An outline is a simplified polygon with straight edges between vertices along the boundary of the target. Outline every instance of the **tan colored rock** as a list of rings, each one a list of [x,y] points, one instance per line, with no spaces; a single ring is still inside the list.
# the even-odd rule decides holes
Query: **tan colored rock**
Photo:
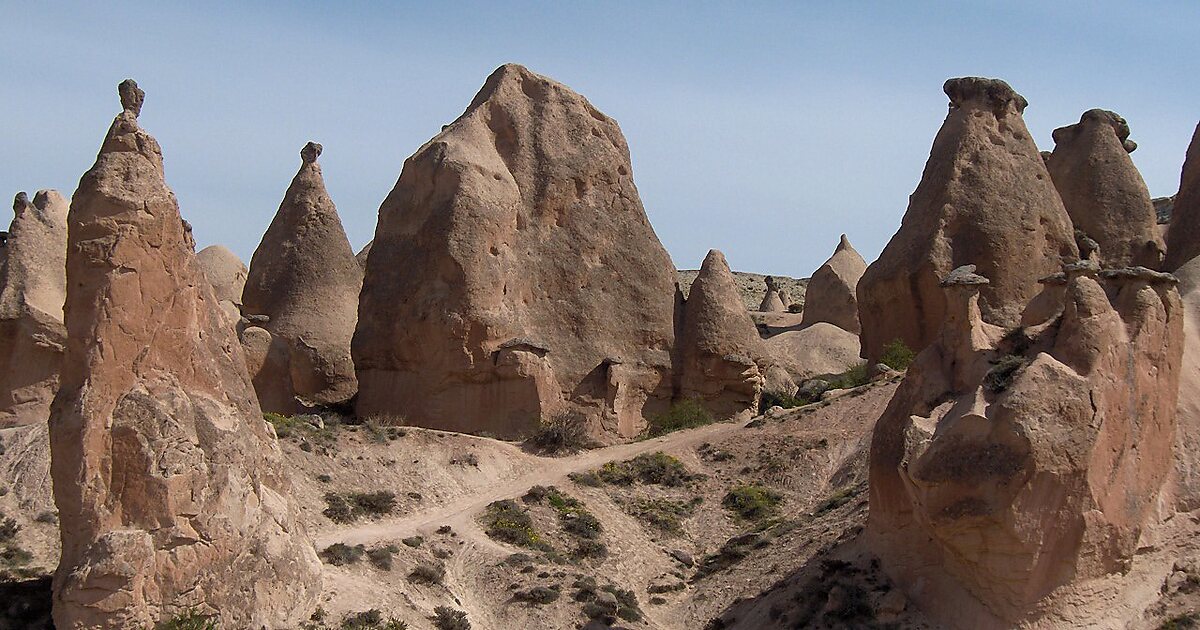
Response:
[[[308,617],[320,591],[320,563],[298,520],[277,443],[255,399],[234,332],[222,324],[218,303],[196,260],[190,234],[164,178],[159,144],[137,124],[142,92],[130,80],[120,90],[124,111],[115,118],[92,169],[83,176],[70,205],[66,321],[68,336],[60,386],[50,419],[51,471],[61,526],[62,558],[53,582],[53,611],[56,628],[149,628],[188,608],[219,616],[223,628],[292,628]]]
[[[14,202],[14,216],[0,253],[3,265],[0,269],[0,428],[46,421],[57,388],[66,332],[63,322],[63,306],[65,299],[66,218],[68,203],[56,190],[41,190],[30,203],[25,193],[18,194]]]
[[[1072,225],[1021,115],[1027,101],[1001,80],[973,78],[949,79],[943,87],[950,99],[950,110],[934,142],[922,179],[912,196],[901,226],[877,260],[868,267],[857,287],[864,356],[876,363],[886,345],[897,338],[916,351],[936,339],[947,306],[938,281],[957,266],[977,263],[981,273],[992,281],[981,291],[980,306],[984,320],[1002,326],[1017,325],[1022,310],[1039,288],[1037,279],[1059,270],[1060,263],[1077,257]]]
[[[780,290],[772,276],[765,276],[766,291],[758,310],[761,312],[787,312],[787,306],[784,301]]]
[[[251,261],[243,295],[242,314],[265,316],[269,319],[258,326],[270,334],[269,353],[249,362],[260,403],[265,411],[292,414],[316,407],[347,403],[357,391],[357,382],[350,354],[350,343],[357,319],[358,297],[362,284],[362,273],[327,190],[317,161],[322,145],[309,142],[301,152],[302,164]]]
[[[861,363],[859,338],[852,333],[830,323],[820,322],[802,329],[784,332],[772,336],[764,340],[770,354],[797,382],[819,375],[841,373]]]
[[[1182,169],[1180,185],[1171,210],[1170,226],[1166,237],[1167,251],[1163,269],[1173,272],[1200,254],[1200,124],[1199,122],[1190,143]]]
[[[723,254],[717,250],[710,250],[690,291],[684,307],[683,325],[679,339],[681,362],[681,398],[697,399],[719,419],[732,417],[747,410],[756,410],[763,389],[765,366],[759,367],[765,351],[753,322],[744,307],[737,286]]]
[[[247,268],[237,255],[223,245],[213,245],[196,252],[197,261],[214,290],[215,295],[230,324],[235,326],[241,316],[242,295],[248,272]]]
[[[943,283],[948,305],[946,322],[937,340],[920,353],[876,426],[871,449],[868,542],[892,580],[939,625],[949,628],[999,628],[1037,621],[1039,601],[1060,586],[1129,569],[1142,529],[1152,523],[1171,464],[1183,337],[1182,304],[1173,277],[1140,267],[1107,270],[1098,274],[1094,263],[1069,265],[1061,320],[1012,334],[983,320],[980,296],[987,280],[968,268],[958,270]]]
[[[1170,485],[1170,498],[1167,502],[1172,510],[1187,512],[1200,508],[1200,256],[1189,261],[1174,272],[1180,281],[1179,288],[1184,309],[1183,325],[1184,329],[1184,348],[1180,374],[1179,396],[1176,409],[1176,431],[1174,455],[1174,471]]]
[[[844,233],[834,253],[813,275],[808,284],[802,325],[810,325],[820,322],[827,322],[856,334],[860,332],[856,286],[868,265],[853,247]]]
[[[577,410],[594,434],[633,436],[644,427],[644,416],[666,407],[671,397],[676,291],[673,264],[651,228],[634,186],[628,148],[617,123],[565,86],[512,64],[496,69],[464,113],[406,161],[398,183],[380,208],[378,228],[368,261],[353,349],[360,387],[357,410],[360,417],[403,414],[410,423],[449,430],[484,431],[506,438],[527,434],[562,411]]]
[[[1054,130],[1055,149],[1047,162],[1049,172],[1074,226],[1098,243],[1102,264],[1109,267],[1140,266],[1159,269],[1166,248],[1158,233],[1157,216],[1145,183],[1129,155],[1137,146],[1129,137],[1129,126],[1123,118],[1111,111],[1093,109],[1082,114],[1080,122]]]
[[[355,256],[356,260],[360,266],[365,272],[368,257],[370,253],[373,243],[372,241],[366,244]]]

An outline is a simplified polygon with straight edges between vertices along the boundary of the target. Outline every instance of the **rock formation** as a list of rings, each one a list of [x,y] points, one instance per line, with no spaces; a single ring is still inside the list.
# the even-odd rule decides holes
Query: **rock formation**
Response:
[[[773,276],[765,276],[766,291],[758,310],[761,312],[787,312],[787,307]]]
[[[350,343],[357,319],[358,298],[363,276],[333,203],[327,194],[318,160],[322,146],[310,142],[301,150],[302,164],[251,261],[243,295],[243,315],[264,316],[269,319],[243,329],[242,335],[248,363],[263,410],[291,415],[308,408],[345,403],[357,392],[357,383],[350,354]]]
[[[853,248],[844,233],[834,253],[813,275],[808,284],[802,324],[806,326],[822,322],[829,323],[856,334],[860,331],[856,287],[867,266],[860,254]]]
[[[1065,266],[1066,286],[1061,319],[1009,333],[982,320],[980,297],[988,282],[969,266],[949,274],[942,284],[947,295],[945,323],[935,342],[920,353],[877,424],[871,445],[868,539],[889,574],[931,617],[952,628],[1010,627],[1037,614],[1036,603],[1055,588],[1074,581],[1126,570],[1137,548],[1140,531],[1152,518],[1170,468],[1183,337],[1182,306],[1173,276],[1138,267],[1098,271],[1092,261]]]
[[[1129,156],[1137,145],[1128,138],[1130,130],[1125,120],[1111,111],[1092,109],[1083,114],[1078,123],[1057,129],[1052,133],[1056,146],[1047,163],[1049,172],[1075,228],[1097,242],[1102,264],[1107,267],[1142,266],[1155,269],[1160,267],[1165,249],[1157,227],[1157,216],[1145,183]]]
[[[818,375],[841,373],[861,363],[859,338],[855,334],[827,322],[819,322],[799,330],[791,330],[770,336],[764,340],[769,352],[776,360],[778,365],[786,370],[796,383]]]
[[[1170,226],[1166,237],[1167,253],[1163,268],[1168,271],[1174,271],[1200,254],[1200,124],[1198,124],[1190,143],[1181,173],[1180,186],[1172,207]]]
[[[921,181],[911,198],[900,229],[864,274],[857,289],[864,356],[874,362],[881,356],[884,346],[898,338],[915,351],[935,340],[947,306],[938,281],[953,269],[964,264],[975,263],[992,282],[983,288],[979,302],[984,320],[1003,326],[1015,325],[1024,306],[1038,290],[1037,279],[1058,270],[1064,256],[1073,260],[1076,253],[1071,223],[1021,115],[1027,101],[1001,80],[976,78],[949,79],[943,88],[950,99],[950,110],[934,142]]]
[[[46,421],[58,384],[59,372],[66,332],[63,323],[63,306],[65,299],[66,218],[68,203],[56,190],[37,191],[32,203],[25,193],[19,193],[14,202],[14,215],[4,245],[0,247],[0,340],[0,428]]]
[[[756,410],[763,387],[766,365],[762,366],[765,349],[753,323],[743,304],[736,284],[723,254],[716,250],[709,250],[684,306],[683,326],[679,340],[681,363],[681,397],[698,400],[719,419],[731,417],[746,410]]]
[[[1189,512],[1200,508],[1200,256],[1189,261],[1173,272],[1179,279],[1179,289],[1183,305],[1184,349],[1180,374],[1179,396],[1176,408],[1176,441],[1174,461],[1174,474],[1171,480],[1169,505],[1181,512]]]
[[[200,250],[196,255],[197,261],[212,287],[223,312],[232,323],[236,324],[241,316],[242,293],[247,279],[247,268],[237,255],[222,245],[213,245]]]
[[[219,616],[223,628],[297,627],[309,614],[320,590],[320,564],[298,521],[277,443],[258,406],[233,331],[223,325],[216,299],[195,258],[190,233],[164,180],[160,145],[137,124],[143,93],[129,80],[119,89],[124,111],[115,118],[92,169],[83,176],[70,207],[66,317],[68,337],[59,392],[53,404],[50,428],[53,487],[61,524],[62,558],[53,582],[54,621],[57,628],[149,628],[188,608]]]
[[[356,255],[356,260],[361,268],[365,271],[368,257],[370,253],[373,243],[373,241],[367,243]]]
[[[406,161],[398,183],[382,205],[364,281],[353,351],[360,387],[357,408],[360,417],[403,414],[410,423],[453,430],[484,431],[507,438],[535,431],[541,421],[567,410],[579,411],[593,433],[633,435],[641,431],[644,415],[664,407],[671,398],[676,292],[672,262],[651,228],[634,186],[628,148],[617,123],[565,86],[510,63],[495,70],[465,112]]]

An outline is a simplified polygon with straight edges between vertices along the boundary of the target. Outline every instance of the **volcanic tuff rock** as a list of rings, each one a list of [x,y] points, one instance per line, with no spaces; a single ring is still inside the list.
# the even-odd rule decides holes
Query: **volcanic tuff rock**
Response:
[[[827,322],[819,322],[797,330],[789,330],[767,337],[764,342],[771,353],[797,383],[817,375],[841,373],[861,363],[859,338],[855,334]]]
[[[764,280],[766,287],[766,291],[758,309],[761,312],[786,312],[787,308],[780,290],[772,276],[766,276]]]
[[[844,233],[834,253],[813,275],[807,287],[805,307],[803,314],[803,325],[811,325],[820,322],[827,322],[854,333],[860,332],[856,287],[867,266],[860,254],[853,248]]]
[[[18,194],[14,202],[14,215],[4,244],[0,248],[0,337],[0,428],[46,421],[58,384],[59,372],[66,332],[63,323],[63,306],[65,299],[66,218],[68,203],[56,190],[41,190],[29,201],[25,193]]]
[[[1171,223],[1166,237],[1167,251],[1164,269],[1168,271],[1174,271],[1200,254],[1200,124],[1198,124],[1190,143],[1182,170],[1179,190],[1175,197],[1171,214]]]
[[[1052,133],[1056,146],[1047,163],[1048,170],[1074,226],[1098,243],[1102,264],[1111,267],[1134,265],[1159,268],[1166,247],[1158,233],[1157,216],[1145,183],[1129,156],[1137,145],[1128,139],[1130,131],[1125,119],[1111,111],[1092,109],[1083,114],[1078,123],[1057,129]]]
[[[367,243],[356,255],[356,260],[361,268],[365,271],[368,256],[369,256],[373,243],[373,241]]]
[[[218,613],[226,627],[296,627],[311,609],[320,590],[320,564],[298,521],[276,441],[257,404],[233,331],[223,325],[217,301],[194,256],[193,243],[174,196],[164,181],[161,148],[136,122],[142,94],[130,80],[120,90],[124,111],[115,118],[93,167],[82,178],[70,208],[66,316],[68,337],[59,392],[53,404],[50,428],[53,486],[61,524],[62,559],[54,579],[54,621],[58,628],[148,628],[191,606],[206,614]]]
[[[1076,252],[1071,223],[1021,115],[1027,101],[1001,80],[974,78],[949,79],[943,87],[950,100],[950,110],[937,136],[919,185],[911,197],[901,227],[860,280],[857,290],[864,356],[875,362],[886,344],[898,338],[916,351],[935,340],[946,308],[945,298],[937,284],[953,268],[972,262],[992,281],[981,292],[980,307],[985,321],[1008,326],[1015,325],[1024,306],[1038,289],[1037,279],[1058,270],[1063,258],[1074,259]]]
[[[1171,503],[1178,511],[1185,512],[1200,508],[1200,256],[1189,261],[1174,272],[1179,279],[1179,289],[1184,308],[1184,349],[1180,374],[1179,396],[1176,411],[1176,442],[1174,463],[1175,471],[1170,485]]]
[[[263,410],[291,415],[309,407],[343,403],[351,399],[358,387],[349,350],[357,318],[357,303],[363,275],[342,226],[335,207],[326,190],[317,157],[321,154],[321,144],[309,143],[301,150],[302,164],[251,261],[243,295],[243,314],[267,316],[268,321],[244,329],[242,335],[248,363]]]
[[[672,263],[651,228],[634,186],[627,144],[616,122],[567,87],[511,63],[494,71],[464,114],[407,159],[397,185],[383,203],[366,273],[353,349],[360,387],[357,410],[360,417],[402,413],[413,424],[454,430],[483,431],[508,438],[534,431],[542,420],[571,409],[585,417],[592,432],[630,436],[641,431],[644,414],[666,407],[671,396],[675,309],[678,298]]]
[[[948,627],[975,628],[1007,627],[1037,615],[1035,603],[1062,584],[1126,570],[1138,547],[1139,533],[1153,519],[1160,491],[1170,471],[1183,338],[1183,309],[1173,276],[1138,267],[1097,272],[1093,264],[1067,265],[1062,318],[1010,334],[982,320],[980,302],[987,280],[967,268],[948,279],[945,323],[938,338],[919,355],[876,426],[871,447],[868,540],[889,574],[933,618]]]
[[[746,410],[756,410],[763,387],[763,376],[767,366],[759,367],[766,350],[754,324],[742,303],[737,286],[723,254],[717,250],[709,250],[685,303],[682,329],[679,340],[681,363],[681,394],[683,398],[698,399],[718,418],[724,419]]]
[[[237,255],[223,245],[213,245],[203,249],[196,254],[197,261],[214,291],[215,295],[223,310],[234,324],[240,319],[240,309],[242,301],[242,294],[247,278],[247,268]]]

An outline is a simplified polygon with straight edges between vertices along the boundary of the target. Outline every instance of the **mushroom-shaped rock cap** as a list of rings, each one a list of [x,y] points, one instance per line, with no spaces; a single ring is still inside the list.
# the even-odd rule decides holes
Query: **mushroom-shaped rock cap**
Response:
[[[972,264],[968,264],[959,267],[953,270],[940,281],[940,286],[945,288],[959,286],[980,286],[990,284],[990,279],[976,273],[976,265]]]
[[[315,163],[317,159],[321,154],[323,150],[323,147],[320,143],[309,142],[301,149],[300,153],[302,160],[306,164]]]
[[[1047,285],[1065,285],[1067,282],[1067,275],[1063,272],[1058,272],[1056,273],[1050,274],[1038,279],[1039,283]]]
[[[18,212],[23,209],[27,208],[31,205],[27,193],[23,191],[16,193],[14,200],[13,207],[14,212]]]
[[[950,106],[954,108],[961,107],[970,101],[981,101],[986,104],[997,113],[1001,112],[1011,103],[1017,112],[1021,114],[1028,104],[1027,100],[1003,80],[979,77],[951,78],[944,83],[943,90],[950,99]]]
[[[144,91],[139,88],[136,82],[132,79],[127,79],[118,84],[118,90],[123,110],[132,112],[135,117],[139,116],[144,101],[145,95]]]
[[[1120,281],[1141,280],[1151,284],[1164,284],[1173,285],[1178,284],[1179,280],[1176,276],[1170,273],[1158,272],[1142,266],[1127,267],[1102,270],[1099,275],[1104,279]]]
[[[1063,264],[1063,271],[1068,279],[1082,275],[1095,276],[1100,270],[1099,265],[1096,261],[1089,259],[1083,259],[1071,263]]]
[[[1112,128],[1126,152],[1132,153],[1137,147],[1136,142],[1129,140],[1130,128],[1126,120],[1115,112],[1101,109],[1092,109],[1083,113],[1078,123],[1058,128],[1053,131],[1052,137],[1056,144],[1064,142],[1080,132],[1088,125],[1106,125]]]

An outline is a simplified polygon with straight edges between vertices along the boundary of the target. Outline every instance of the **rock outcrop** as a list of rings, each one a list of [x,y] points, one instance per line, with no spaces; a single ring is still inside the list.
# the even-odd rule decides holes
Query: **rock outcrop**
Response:
[[[398,183],[382,205],[365,276],[353,352],[359,380],[358,416],[404,415],[410,424],[515,437],[538,429],[539,423],[565,411],[576,411],[594,434],[632,436],[642,430],[644,416],[666,406],[671,398],[675,311],[678,297],[673,266],[650,225],[634,184],[627,144],[616,122],[565,86],[512,63],[495,70],[465,112],[406,161]]]
[[[1066,286],[1061,319],[1009,333],[982,320],[980,297],[988,282],[971,267],[958,269],[941,283],[947,295],[945,323],[936,341],[920,353],[876,426],[871,447],[868,540],[889,573],[930,616],[947,627],[972,628],[1008,627],[1037,616],[1036,603],[1060,585],[1129,569],[1142,528],[1153,519],[1163,484],[1170,471],[1183,337],[1183,309],[1173,276],[1138,267],[1100,271],[1089,261],[1065,266]]]
[[[855,334],[827,322],[819,322],[798,330],[790,330],[773,335],[763,340],[769,352],[776,360],[778,365],[786,370],[796,383],[818,375],[841,373],[862,363],[859,339]]]
[[[1141,266],[1156,269],[1161,267],[1165,246],[1158,232],[1157,216],[1145,183],[1129,155],[1137,146],[1129,137],[1130,130],[1125,120],[1112,111],[1093,109],[1083,113],[1078,123],[1057,129],[1053,133],[1056,147],[1046,163],[1049,172],[1075,228],[1098,243],[1101,262],[1106,267]]]
[[[1200,123],[1198,123],[1187,152],[1184,164],[1182,168],[1180,186],[1172,207],[1170,225],[1166,238],[1167,250],[1164,269],[1168,271],[1174,271],[1200,254]]]
[[[368,242],[355,256],[360,267],[365,271],[368,257],[372,248],[373,242]]]
[[[255,399],[234,332],[225,326],[214,294],[195,259],[191,234],[164,179],[160,146],[137,122],[143,93],[129,80],[119,89],[124,111],[115,118],[92,169],[83,176],[70,205],[67,263],[66,346],[59,392],[53,404],[50,429],[53,487],[61,525],[62,557],[53,582],[54,621],[57,628],[149,628],[189,608],[220,617],[222,628],[296,628],[310,613],[320,589],[320,563],[298,520],[277,442]]]
[[[56,190],[40,190],[31,202],[25,193],[19,193],[14,202],[14,215],[5,242],[0,248],[0,367],[0,428],[46,421],[57,388],[66,332],[63,322],[66,276],[67,202]]]
[[[856,334],[860,332],[856,287],[867,267],[866,262],[853,247],[844,233],[834,253],[813,275],[808,284],[802,325],[808,326],[821,322],[829,323]]]
[[[362,284],[362,271],[346,236],[335,207],[326,190],[317,158],[323,147],[310,142],[301,150],[302,164],[251,261],[243,295],[242,313],[249,317],[252,325],[242,329],[243,344],[260,403],[265,411],[292,414],[311,408],[347,403],[358,389],[349,345],[356,325],[358,297]]]
[[[235,324],[239,321],[241,314],[242,295],[248,273],[247,268],[237,255],[223,245],[213,245],[200,250],[196,255],[197,261],[214,291],[215,296],[228,319]]]
[[[1174,473],[1170,485],[1170,498],[1166,503],[1179,512],[1189,512],[1200,508],[1200,255],[1187,262],[1173,273],[1179,278],[1179,289],[1183,305],[1184,349],[1180,373],[1179,395],[1176,410],[1176,431],[1174,457]]]
[[[857,287],[863,355],[875,363],[887,344],[898,338],[915,351],[936,339],[947,306],[938,281],[953,269],[964,264],[976,264],[991,281],[980,293],[980,310],[985,321],[1005,326],[1016,325],[1023,307],[1038,290],[1037,279],[1059,270],[1062,260],[1076,258],[1072,225],[1021,116],[1027,101],[1001,80],[974,78],[949,79],[943,88],[950,99],[950,110],[934,142],[921,181],[912,196],[900,228],[876,261],[868,267]]]
[[[786,312],[787,308],[780,290],[772,276],[766,276],[764,280],[766,287],[766,291],[758,309],[761,312]],[[808,297],[806,292],[806,299]]]
[[[681,360],[681,397],[699,400],[716,418],[725,419],[747,410],[756,411],[763,387],[767,365],[762,365],[766,352],[754,324],[744,306],[726,259],[719,250],[710,250],[690,291],[684,307],[682,331],[678,340]]]

